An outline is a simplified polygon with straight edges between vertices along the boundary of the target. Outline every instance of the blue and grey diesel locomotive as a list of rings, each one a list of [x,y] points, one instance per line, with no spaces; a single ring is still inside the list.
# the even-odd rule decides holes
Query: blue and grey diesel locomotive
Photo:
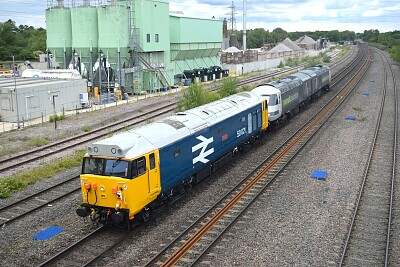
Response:
[[[279,126],[292,116],[309,104],[312,99],[319,97],[322,92],[330,88],[331,78],[330,68],[322,65],[317,65],[281,79],[259,86],[251,91],[267,98],[268,102],[269,118],[269,122],[273,125]]]
[[[125,226],[135,218],[148,219],[151,210],[169,201],[223,166],[231,160],[235,151],[242,145],[250,141],[268,128],[268,124],[293,113],[307,103],[312,96],[329,87],[330,79],[329,67],[319,65],[286,78],[256,88],[250,92],[242,92],[196,108],[188,110],[141,127],[118,134],[90,145],[83,160],[81,179],[82,203],[77,210],[78,215],[84,217],[89,216],[94,221],[106,224],[111,223]]]

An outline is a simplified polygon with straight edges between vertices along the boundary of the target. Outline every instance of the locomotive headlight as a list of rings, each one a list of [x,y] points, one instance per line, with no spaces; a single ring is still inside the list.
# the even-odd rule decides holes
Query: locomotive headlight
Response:
[[[100,191],[104,192],[105,190],[105,188],[102,184],[100,187]]]

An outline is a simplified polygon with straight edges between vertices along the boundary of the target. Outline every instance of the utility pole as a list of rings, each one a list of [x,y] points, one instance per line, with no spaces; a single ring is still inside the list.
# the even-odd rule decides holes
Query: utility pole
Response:
[[[15,57],[16,56],[12,55],[13,61],[13,70],[14,86],[14,90],[16,98],[16,102],[17,116],[17,128],[20,129],[19,113],[18,96],[16,84],[16,78],[15,74],[16,70],[15,65]]]
[[[247,39],[246,34],[246,25],[247,9],[247,0],[244,0],[243,3],[243,50],[245,51],[247,50],[246,43]]]

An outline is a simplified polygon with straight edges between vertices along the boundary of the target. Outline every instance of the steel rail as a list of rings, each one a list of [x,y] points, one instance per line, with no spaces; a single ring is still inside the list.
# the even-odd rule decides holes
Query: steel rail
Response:
[[[80,188],[76,188],[64,193],[63,193],[59,196],[48,201],[46,201],[41,204],[29,209],[29,210],[21,214],[15,216],[9,219],[7,219],[3,217],[1,217],[2,220],[5,219],[7,220],[1,223],[0,222],[0,227],[15,221],[22,218],[23,217],[51,204],[59,200],[77,192],[81,189]],[[1,209],[1,212],[7,211],[7,209],[11,209],[17,206],[26,202],[35,200],[34,198],[45,193],[46,193],[71,181],[74,179],[78,179],[80,177],[75,177],[73,178],[68,180],[60,184],[53,186],[48,190],[47,189],[33,195],[11,204]]]
[[[109,134],[109,132],[98,135],[98,131],[103,131],[108,129],[128,122],[134,120],[139,120],[134,123],[118,127],[111,132],[117,132],[122,130],[128,126],[131,126],[137,123],[140,123],[150,118],[157,117],[159,114],[154,115],[153,112],[166,108],[175,107],[176,103],[175,101],[174,103],[168,104],[160,108],[151,110],[139,115],[135,116],[112,123],[75,136],[63,139],[57,142],[45,145],[38,148],[27,151],[5,158],[0,158],[0,173],[14,168],[58,153],[67,149],[72,148],[91,141],[99,137],[105,136]],[[297,70],[301,69],[307,65],[307,63],[302,63],[297,66],[273,72],[247,78],[246,77],[240,80],[238,86],[254,83],[260,81],[265,81],[266,79],[282,75]],[[11,161],[19,159],[28,155],[32,155],[41,151],[52,149],[44,154],[25,159],[11,165],[5,166],[1,166]],[[95,137],[80,141],[76,140],[82,138],[95,134],[97,136]],[[74,142],[73,144],[58,148],[54,148],[56,147],[69,142]],[[141,118],[150,114],[153,116],[144,119],[140,119]],[[172,111],[174,109],[171,108],[161,114]],[[335,65],[341,65],[346,59],[339,63]],[[221,87],[219,85],[217,88],[211,90],[217,90]]]
[[[75,179],[79,179],[79,177],[74,177],[69,179],[44,190],[43,190],[32,195],[26,197],[8,205],[1,208],[0,207],[0,212],[5,211],[3,210],[11,209],[19,204],[23,203],[39,195],[41,195],[65,184]],[[26,212],[10,219],[0,224],[0,226],[4,225],[4,224],[12,222],[25,216],[58,200],[62,198],[79,190],[79,187],[74,190],[62,196],[47,202],[43,204],[38,206],[33,209]],[[334,85],[339,81],[337,81],[332,84]],[[332,79],[336,79],[337,75]],[[343,71],[341,73],[345,71],[343,69]],[[349,71],[345,73],[347,74]],[[106,128],[108,127],[104,127],[102,128]]]
[[[232,207],[243,197],[245,193],[249,191],[252,186],[268,172],[277,161],[284,156],[284,154],[294,146],[295,142],[301,138],[298,136],[287,146],[285,148],[268,166],[270,166],[262,171],[254,178],[249,182],[246,185],[242,191],[240,192],[233,198],[220,210],[209,219],[210,226],[203,225],[201,229],[181,246],[181,248],[172,255],[162,266],[169,266],[174,264],[189,250],[190,250],[199,239],[205,235],[208,230],[213,225]],[[337,103],[342,98],[334,97],[333,96],[332,101]],[[299,136],[303,136],[307,133],[304,129]],[[361,79],[362,75],[358,76],[355,76],[358,81]],[[325,106],[329,106],[329,109],[332,109],[333,105],[329,105],[329,103]],[[315,115],[320,118],[324,115],[319,114]],[[344,99],[342,99],[340,103],[343,103]],[[342,94],[349,93],[351,92],[345,92]],[[311,128],[310,124],[307,128],[309,127]],[[347,83],[350,84],[350,82]]]
[[[393,69],[389,62],[390,69],[392,73],[394,87],[395,97],[395,126],[394,124],[395,132],[394,139],[393,158],[393,162],[394,162],[392,170],[392,181],[391,188],[390,205],[390,209],[388,225],[387,236],[386,250],[385,263],[385,267],[389,265],[390,246],[391,224],[392,226],[393,210],[395,181],[397,165],[397,158],[398,144],[397,140],[398,134],[398,100],[397,102],[398,97],[397,84]],[[386,56],[384,53],[385,58],[389,61]]]
[[[343,266],[346,257],[346,253],[348,249],[351,235],[353,231],[359,209],[367,180],[369,170],[372,163],[372,159],[375,149],[377,142],[378,137],[381,127],[381,123],[383,115],[385,103],[387,87],[387,70],[385,65],[384,67],[385,78],[384,81],[384,90],[382,95],[382,99],[380,107],[377,121],[375,127],[373,139],[371,144],[371,148],[369,153],[368,158],[364,172],[362,181],[353,214],[347,235],[345,241],[340,259],[339,266]],[[396,157],[397,141],[397,89],[395,86],[395,107],[396,111],[394,127],[394,135],[395,139],[394,144],[394,156],[392,168],[391,186],[390,197],[389,220],[387,232],[385,258],[385,266],[388,266],[389,251],[390,235],[390,230],[393,205],[394,180],[395,176],[395,169],[396,165],[395,161]],[[395,81],[392,68],[390,67],[392,74],[393,79],[395,83]],[[380,55],[383,61],[383,56],[380,54]]]
[[[16,160],[23,157],[27,157],[27,155],[36,153],[42,151],[46,149],[54,148],[53,150],[46,152],[46,154],[39,155],[23,160],[18,161],[18,162],[8,166],[4,166],[0,167],[0,173],[25,164],[65,151],[65,149],[69,149],[97,139],[100,137],[107,136],[110,132],[99,133],[99,131],[105,131],[113,126],[117,128],[111,132],[118,132],[123,130],[127,127],[138,123],[145,122],[146,120],[154,118],[166,113],[168,113],[174,110],[176,104],[172,103],[157,109],[155,109],[161,113],[154,113],[155,110],[152,111],[147,112],[140,116],[135,116],[103,127],[97,128],[89,132],[78,135],[70,138],[64,139],[56,143],[53,143],[37,149],[35,150],[25,152],[6,159],[3,159],[2,162],[7,162],[12,160]],[[137,120],[134,123],[126,125],[120,126],[116,126],[133,120]],[[74,142],[73,144],[67,145],[60,148],[55,147],[66,143],[68,142]],[[76,140],[79,138],[83,138],[91,135],[95,135],[87,139],[81,140]],[[160,110],[167,109],[164,111]],[[150,115],[146,117],[146,115]]]

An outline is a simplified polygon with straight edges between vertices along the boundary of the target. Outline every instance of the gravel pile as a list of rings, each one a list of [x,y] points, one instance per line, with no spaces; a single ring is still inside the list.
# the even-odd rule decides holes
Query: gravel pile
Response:
[[[351,213],[366,161],[381,95],[382,82],[380,62],[374,53],[374,61],[364,81],[330,121],[307,147],[303,150],[302,155],[293,161],[290,166],[240,221],[226,234],[222,243],[212,250],[210,256],[203,260],[213,266],[336,266],[344,236],[347,231]],[[179,232],[189,225],[197,216],[239,181],[243,178],[237,174],[272,151],[276,144],[283,141],[283,133],[292,131],[309,117],[329,96],[325,96],[309,109],[301,113],[282,129],[275,133],[268,134],[262,144],[242,154],[227,168],[211,176],[180,200],[168,207],[156,218],[147,223],[134,237],[104,259],[98,266],[141,266],[151,258],[153,252],[157,251]],[[46,210],[13,223],[0,229],[0,266],[30,266],[38,264],[91,231],[92,223],[84,223],[75,213],[75,208],[80,202],[81,196],[78,194],[55,204]],[[59,131],[80,131],[83,124],[98,125],[114,116],[120,116],[127,111],[157,103],[161,98],[150,98],[145,101],[124,106],[124,111],[106,109],[86,116],[79,114],[80,126],[73,119],[63,121]],[[79,174],[81,168],[76,168],[34,185],[8,199],[1,199],[1,206],[71,176]],[[57,225],[64,228],[64,232],[46,241],[35,240],[31,236],[51,225]],[[327,180],[316,180],[311,178],[311,172],[316,169],[325,170],[328,174]],[[35,135],[49,135],[52,125],[40,127]],[[344,119],[349,115],[355,115],[359,118],[353,121]],[[363,96],[365,91],[369,91],[369,97]],[[29,134],[34,131],[25,131]]]

